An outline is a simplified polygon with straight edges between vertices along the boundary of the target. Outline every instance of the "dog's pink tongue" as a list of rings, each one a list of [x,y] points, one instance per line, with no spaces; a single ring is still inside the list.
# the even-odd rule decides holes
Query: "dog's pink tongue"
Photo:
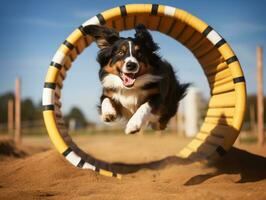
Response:
[[[126,74],[124,73],[122,74],[123,84],[128,87],[133,85],[135,81],[134,76],[133,78],[134,74]]]

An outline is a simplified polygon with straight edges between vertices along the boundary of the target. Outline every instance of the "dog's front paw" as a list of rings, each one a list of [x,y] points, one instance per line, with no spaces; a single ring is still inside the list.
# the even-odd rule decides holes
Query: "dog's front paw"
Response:
[[[141,128],[142,124],[141,120],[136,119],[132,118],[131,118],[127,124],[125,131],[126,134],[133,134],[139,132]]]
[[[101,117],[102,121],[107,122],[111,122],[115,121],[117,117],[117,112],[116,114],[115,110],[112,112],[107,112],[102,114]]]
[[[101,118],[103,122],[111,122],[115,120],[116,120],[117,116],[117,114],[116,110],[113,106],[109,98],[105,98],[102,103],[101,110]]]

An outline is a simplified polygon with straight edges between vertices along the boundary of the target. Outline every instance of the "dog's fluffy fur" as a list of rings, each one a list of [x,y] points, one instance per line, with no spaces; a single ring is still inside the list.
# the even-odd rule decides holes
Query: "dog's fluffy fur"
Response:
[[[148,31],[145,26],[140,24],[136,28],[135,38],[126,38],[120,37],[116,31],[103,26],[92,25],[86,26],[86,32],[90,34],[95,40],[100,50],[98,54],[97,60],[100,64],[99,77],[103,86],[103,92],[100,101],[99,111],[104,122],[112,122],[122,117],[128,120],[125,131],[127,134],[137,132],[141,129],[143,125],[150,124],[154,130],[164,130],[170,118],[174,116],[177,111],[179,101],[184,97],[187,88],[190,84],[180,84],[176,77],[171,65],[160,57],[157,52],[159,48]]]

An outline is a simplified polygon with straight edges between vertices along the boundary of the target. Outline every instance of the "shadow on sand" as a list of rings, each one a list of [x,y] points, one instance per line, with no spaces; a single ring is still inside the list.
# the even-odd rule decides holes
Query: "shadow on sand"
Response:
[[[204,174],[197,175],[189,179],[184,185],[195,185],[200,184],[209,179],[223,174],[240,174],[241,178],[237,183],[255,182],[261,180],[266,179],[266,158],[258,155],[256,155],[240,149],[232,147],[230,151],[223,157],[212,164],[209,164],[205,167],[211,167],[216,169],[215,172]],[[167,166],[172,165],[187,165],[193,163],[193,161],[173,156],[174,157],[168,157],[161,160],[148,163],[137,164],[133,164],[113,163],[112,168],[117,172],[124,174],[132,173],[142,169],[161,169]]]
[[[259,181],[265,179],[266,179],[266,158],[237,148],[233,147],[227,152],[219,150],[223,147],[219,146],[217,149],[217,144],[212,143],[211,137],[219,138],[224,141],[227,138],[238,137],[238,131],[228,124],[226,117],[223,114],[218,117],[218,122],[214,128],[210,131],[209,136],[202,145],[198,147],[198,152],[202,151],[205,147],[205,143],[216,148],[216,153],[220,154],[220,158],[215,160],[210,160],[206,166],[207,167],[215,168],[215,172],[204,174],[197,175],[189,179],[185,184],[186,186],[199,184],[209,179],[223,174],[240,174],[240,180],[236,183],[242,183]],[[180,158],[174,156],[165,158],[161,160],[148,163],[139,164],[135,165],[121,164],[115,163],[112,165],[112,169],[120,173],[131,173],[139,170],[144,168],[151,169],[160,169],[165,167],[168,165],[187,165],[192,163],[197,160],[200,161],[200,158],[195,160],[194,158],[197,157],[196,152],[194,156],[193,154],[187,159]]]
[[[238,134],[238,131],[228,124],[224,115],[218,116],[218,122],[214,128],[210,132],[208,136],[204,141],[201,146],[198,147],[198,152],[203,152],[206,145],[212,146],[217,149],[215,152],[221,156],[218,160],[210,162],[205,167],[211,167],[216,169],[215,172],[204,174],[197,175],[189,179],[185,184],[186,186],[192,185],[196,185],[202,183],[210,178],[224,174],[240,174],[241,178],[237,183],[253,182],[262,180],[266,178],[266,158],[258,155],[253,154],[243,150],[238,149],[233,147],[226,153],[223,149],[221,153],[221,145],[217,148],[217,144],[212,143],[210,139],[214,137],[223,140],[234,137],[236,138]],[[184,159],[179,157],[173,156],[167,157],[163,159],[146,163],[135,164],[115,163],[108,163],[99,159],[95,158],[81,150],[72,140],[67,134],[63,136],[71,148],[86,161],[100,168],[122,174],[126,174],[131,173],[138,171],[142,169],[160,169],[164,168],[169,165],[187,165],[192,163],[196,161],[200,161],[202,159],[193,159],[198,156],[197,152],[192,154],[188,159]]]
[[[207,180],[214,177],[224,174],[240,174],[240,179],[237,183],[255,182],[261,180],[266,179],[266,158],[258,155],[256,155],[240,149],[232,147],[230,151],[225,156],[214,163],[207,166],[216,167],[216,171],[212,173],[197,175],[189,179],[185,184],[186,185],[196,185],[202,183]]]

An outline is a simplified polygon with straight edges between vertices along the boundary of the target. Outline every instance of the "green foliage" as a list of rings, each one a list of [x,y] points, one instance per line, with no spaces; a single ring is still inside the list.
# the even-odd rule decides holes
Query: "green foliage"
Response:
[[[28,98],[22,101],[21,111],[22,115],[21,114],[22,121],[29,121],[42,119],[42,114],[40,109],[35,105],[34,104],[32,100]]]
[[[29,98],[27,98],[21,101],[21,120],[24,121],[29,122],[38,120],[42,120],[42,106],[40,102],[38,104],[34,104],[34,102]],[[70,119],[75,119],[77,124],[76,123],[77,127],[81,127],[83,128],[89,125],[93,125],[93,123],[88,121],[82,111],[77,107],[73,107],[70,111],[66,116],[65,118],[67,123],[68,123]],[[0,114],[1,112],[0,119],[0,123],[6,124],[8,119],[7,113],[8,105],[8,100],[13,99],[14,101],[14,96],[12,92],[8,92],[0,96]]]
[[[247,98],[247,106],[245,114],[245,122],[248,122],[249,123],[251,119],[250,120],[251,114],[251,109],[254,109],[255,116],[255,120],[257,123],[257,96],[255,95],[249,95]],[[264,123],[266,123],[266,112],[265,110],[264,112]],[[265,109],[266,103],[266,97],[264,97],[264,111]]]
[[[42,113],[41,108],[40,106],[36,106],[31,99],[28,98],[21,101],[21,120],[23,121],[27,121],[38,120],[42,119]],[[0,96],[0,108],[1,112],[0,123],[7,123],[8,117],[7,115],[8,111],[7,112],[8,106],[8,100],[13,99],[14,103],[14,107],[15,105],[14,97],[13,93],[9,92]]]
[[[77,125],[77,127],[85,127],[90,124],[87,120],[82,111],[77,107],[73,107],[70,111],[64,118],[67,122],[68,124],[70,120],[73,119],[76,121]]]
[[[0,119],[0,123],[6,123],[7,121],[7,116],[8,118],[7,114],[8,110],[7,112],[8,106],[8,100],[13,99],[14,101],[14,97],[13,93],[9,92],[7,93],[6,93],[0,96],[0,112],[1,114]]]

